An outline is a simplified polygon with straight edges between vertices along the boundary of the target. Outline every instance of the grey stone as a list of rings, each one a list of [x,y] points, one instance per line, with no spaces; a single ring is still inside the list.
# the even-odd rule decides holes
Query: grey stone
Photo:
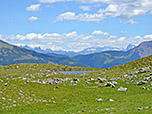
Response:
[[[73,81],[79,81],[79,79],[78,78],[74,78]]]
[[[5,86],[7,86],[7,83],[5,83]]]
[[[139,85],[142,85],[148,83],[145,81],[140,81],[135,84]]]
[[[147,89],[147,88],[143,86],[141,89]]]
[[[14,67],[17,69],[20,67],[18,66]]]
[[[150,71],[151,67],[146,67],[139,69],[139,73],[144,73]]]
[[[114,100],[113,99],[109,99],[110,102],[114,102]]]
[[[71,83],[73,84],[77,84],[77,81],[73,81],[72,79]]]
[[[152,81],[152,76],[148,76],[150,77],[146,77],[145,76],[144,81]]]
[[[107,79],[99,77],[96,79],[99,80],[100,83],[104,83],[107,82]]]
[[[100,98],[96,100],[99,102],[102,102],[104,100]]]
[[[119,82],[113,81],[111,82],[115,85],[119,84],[117,83]]]
[[[88,81],[94,81],[94,79],[92,78],[88,78]]]
[[[87,112],[84,110],[82,110],[82,112]]]
[[[124,83],[127,85],[131,83],[129,82]]]
[[[111,82],[107,82],[104,86],[105,87],[113,87],[114,89],[115,85]]]
[[[129,89],[122,87],[120,87],[116,90],[119,91],[127,91]]]

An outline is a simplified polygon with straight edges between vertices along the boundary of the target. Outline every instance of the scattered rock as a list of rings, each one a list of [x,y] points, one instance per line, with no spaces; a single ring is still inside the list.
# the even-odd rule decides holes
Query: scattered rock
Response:
[[[78,78],[74,78],[73,81],[77,81],[78,83],[79,79]]]
[[[84,110],[82,110],[82,112],[87,112]]]
[[[96,108],[95,111],[99,111],[100,110]]]
[[[124,83],[127,85],[131,83],[129,82]]]
[[[108,82],[103,86],[106,87],[110,87],[114,88],[115,86],[112,82]]]
[[[140,107],[138,107],[138,110],[142,110],[142,108]]]
[[[5,83],[5,86],[7,86],[7,83]]]
[[[147,88],[143,86],[141,89],[147,89]]]
[[[113,99],[109,99],[110,102],[114,102],[114,100]]]
[[[0,79],[0,82],[4,82],[4,81]]]
[[[18,66],[14,67],[17,69],[20,67]]]
[[[54,104],[57,102],[53,101]]]
[[[107,82],[107,79],[99,77],[96,79],[99,80],[100,83],[104,83]]]
[[[147,81],[140,81],[136,83],[138,85],[142,85],[147,83]]]
[[[102,102],[104,100],[100,98],[96,100],[99,102]]]
[[[87,82],[88,81],[94,81],[94,79],[92,78],[88,78]]]
[[[139,69],[139,73],[144,73],[150,71],[151,67],[146,67]]]
[[[2,97],[2,100],[6,100],[6,98],[4,97]]]
[[[145,81],[152,81],[152,76],[147,76],[149,77],[145,77],[144,80]]]
[[[129,89],[121,87],[120,87],[116,90],[119,91],[127,91]]]
[[[119,84],[117,83],[119,82],[113,81],[111,82],[115,85]]]

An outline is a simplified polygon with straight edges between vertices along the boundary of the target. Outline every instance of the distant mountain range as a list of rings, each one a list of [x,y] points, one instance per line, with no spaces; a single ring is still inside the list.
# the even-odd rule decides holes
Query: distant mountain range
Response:
[[[118,50],[116,51],[124,50],[122,48],[112,47],[107,46],[103,47],[95,47],[87,48],[77,53],[80,55],[84,55],[88,54],[97,53],[105,51],[111,51]]]
[[[91,67],[104,68],[106,68],[122,64],[144,57],[151,55],[152,55],[152,41],[147,41],[145,42],[144,42],[130,50],[126,51],[108,51],[97,53],[85,55],[82,55],[74,56],[73,59],[74,60],[82,64],[87,65]]]
[[[93,47],[87,48],[83,50],[78,52],[70,51],[57,50],[45,49],[44,50],[39,47],[32,48],[26,45],[24,46],[20,46],[20,47],[28,49],[41,53],[47,54],[48,53],[52,53],[64,55],[70,55],[68,56],[79,55],[84,55],[88,54],[97,53],[105,51],[127,51],[135,47],[135,45],[129,44],[126,49],[115,47],[103,46],[105,47]]]
[[[19,47],[12,45],[0,40],[0,65],[6,65],[18,63],[55,63],[64,65],[77,66],[93,67],[98,68],[106,68],[122,64],[145,57],[151,55],[152,55],[152,41],[147,41],[143,42],[137,46],[135,47],[132,45],[127,45],[129,46],[125,49],[127,50],[119,51],[118,52],[119,48],[108,48],[110,47],[102,48],[89,48],[84,51],[85,52],[80,52],[80,55],[76,55],[70,56],[65,54],[61,54],[51,53],[44,54],[44,50],[43,50],[40,48],[36,48],[34,49],[40,52],[38,52],[32,51],[31,48],[27,47],[26,46],[27,49]],[[108,50],[111,49],[110,51],[103,51],[106,49]],[[102,50],[102,52],[98,52],[98,50]],[[86,53],[86,55],[81,54],[83,53]],[[92,54],[87,54],[90,53],[93,52]]]
[[[42,47],[38,47],[32,48],[27,45],[23,46],[19,46],[22,48],[28,49],[41,53],[46,54],[51,53],[65,55],[79,55],[73,51],[68,51],[58,50],[54,50],[48,49],[48,48],[43,50],[43,49],[40,48]]]
[[[55,63],[64,65],[79,66],[84,66],[80,64],[71,59],[72,58],[61,57],[53,55],[48,55],[39,53],[34,51],[19,47],[12,45],[0,40],[0,65],[7,65],[19,63]]]
[[[129,44],[125,50],[123,51],[127,51],[136,47],[135,45]]]

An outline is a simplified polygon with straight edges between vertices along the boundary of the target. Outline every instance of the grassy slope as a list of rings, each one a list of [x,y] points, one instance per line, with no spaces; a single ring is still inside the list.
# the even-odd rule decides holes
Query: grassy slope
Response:
[[[138,54],[138,52],[131,52],[133,51],[129,52],[131,51],[126,52],[118,51],[107,51],[105,52],[97,53],[85,55],[80,55],[73,57],[74,60],[82,64],[87,65],[91,67],[100,68],[106,68],[110,67],[115,66],[129,62],[140,58]]]
[[[121,114],[119,113],[128,114],[133,114],[137,113],[142,114],[148,114],[152,113],[152,109],[151,108],[152,104],[152,100],[151,96],[152,92],[151,90],[141,90],[142,86],[138,86],[131,82],[132,83],[126,86],[125,82],[131,81],[127,79],[123,79],[122,75],[123,75],[132,71],[135,71],[140,68],[145,67],[152,65],[152,56],[138,60],[122,65],[114,67],[107,69],[101,69],[101,71],[92,73],[67,75],[63,74],[55,74],[52,72],[45,71],[49,69],[54,70],[60,69],[61,70],[65,69],[70,70],[74,69],[79,70],[94,70],[90,68],[88,69],[84,68],[64,66],[47,64],[22,64],[0,67],[0,77],[4,82],[0,82],[0,92],[1,90],[0,99],[0,113],[7,114],[50,114],[78,113],[80,110],[81,114],[83,109],[86,111],[82,113],[89,114],[95,113],[97,114],[104,113],[108,114],[112,112],[116,114]],[[103,85],[100,85],[93,82],[87,83],[83,81],[76,85],[72,85],[69,83],[62,83],[57,86],[60,88],[56,88],[56,85],[42,84],[36,83],[28,82],[28,80],[42,79],[49,78],[68,78],[72,78],[76,77],[82,80],[89,78],[105,77],[109,80],[116,77],[122,78],[116,81],[119,83],[115,88],[103,87]],[[129,91],[123,92],[118,92],[116,91],[119,86],[127,87]],[[45,76],[39,77],[39,73],[50,74],[50,76]],[[30,76],[26,76],[27,80],[23,80],[19,77],[25,76],[27,73]],[[143,75],[146,75],[147,73],[137,75],[136,80]],[[97,98],[102,98],[104,102],[97,102]],[[108,101],[110,98],[116,101],[113,102]],[[9,83],[7,87],[4,86],[5,82]],[[149,87],[150,82],[143,86],[145,86]],[[144,108],[138,111],[138,107]],[[20,66],[17,70],[15,66]],[[1,99],[5,96],[6,100]],[[19,95],[19,93],[23,94],[24,96]],[[13,103],[17,105],[13,107]],[[11,105],[12,107],[6,107]],[[8,99],[12,99],[11,101]]]

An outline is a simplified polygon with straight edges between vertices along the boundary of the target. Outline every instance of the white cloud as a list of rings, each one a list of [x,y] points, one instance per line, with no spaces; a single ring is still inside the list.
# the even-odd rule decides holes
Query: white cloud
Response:
[[[16,43],[13,45],[20,46],[25,46],[25,44],[20,43]]]
[[[67,12],[65,13],[60,15],[56,17],[56,19],[52,22],[56,22],[68,20],[82,21],[91,22],[99,22],[105,18],[103,15],[104,14],[90,14],[86,13],[84,14],[80,14],[76,15],[75,13],[71,12]]]
[[[84,11],[90,11],[90,6],[80,6],[81,7],[78,7]]]
[[[144,38],[152,38],[152,34],[148,35],[145,35]]]
[[[99,35],[102,33],[107,33],[105,32],[101,32],[100,30],[96,30],[91,33],[83,34],[79,34],[75,31],[67,33],[62,34],[56,33],[46,33],[44,34],[30,33],[23,35],[19,34],[15,35],[4,36],[6,35],[0,35],[0,39],[4,40],[5,41],[10,42],[17,45],[27,45],[31,47],[39,47],[39,46],[44,49],[49,48],[53,50],[60,50],[79,51],[86,48],[91,47],[97,47],[110,46],[121,47],[125,47],[129,44],[135,44],[135,45],[140,43],[143,41],[147,41],[152,40],[152,34],[148,34],[143,36],[127,37],[120,37],[113,35]],[[98,35],[96,37],[96,34],[100,34]]]
[[[92,35],[88,35],[90,36],[86,36],[82,39],[85,40],[90,40],[88,39],[92,38],[94,37]]]
[[[134,37],[137,39],[142,39],[142,37],[138,35],[139,36]]]
[[[66,12],[60,15],[56,18],[54,22],[62,21],[67,20],[81,21],[92,22],[99,22],[107,18],[112,17],[116,17],[124,19],[130,19],[127,23],[122,21],[122,23],[138,24],[139,23],[135,21],[130,18],[144,15],[150,11],[152,11],[152,0],[39,0],[40,2],[47,3],[61,2],[66,1],[73,1],[83,3],[93,3],[97,2],[106,3],[107,5],[108,6],[104,9],[100,9],[97,13],[91,14],[86,13],[84,14],[76,14],[73,12]],[[89,8],[86,6],[81,6],[81,9],[88,11],[89,11]]]
[[[91,34],[94,35],[109,35],[109,33],[101,31],[102,30],[96,30]]]
[[[122,41],[126,40],[126,37],[122,37],[117,40],[120,42],[124,42]]]
[[[72,0],[39,0],[40,3],[52,3],[59,2],[70,1],[74,1]]]
[[[122,31],[119,33],[126,34],[130,32],[127,31]]]
[[[61,2],[65,2],[70,1],[82,3],[95,3],[99,2],[104,3],[125,3],[123,2],[127,3],[137,1],[139,0],[39,0],[40,3],[50,3]]]
[[[0,38],[2,38],[4,36],[0,34]]]
[[[120,23],[127,24],[133,24],[131,25],[135,24],[139,24],[140,23],[132,19],[131,19],[127,21],[120,21]]]
[[[41,10],[40,9],[40,4],[34,4],[36,5],[32,5],[28,7],[26,7],[26,10],[29,11],[33,12]]]
[[[64,35],[67,37],[71,37],[69,38],[73,37],[76,37],[77,36],[77,32],[73,31],[75,32],[68,33]]]
[[[82,50],[86,48],[86,47],[90,47],[92,45],[90,43],[78,42],[73,42],[75,43],[70,43],[68,46],[69,50],[72,50],[74,47],[76,49],[75,52],[81,51]]]
[[[33,17],[28,18],[28,21],[33,22],[37,22],[39,18],[40,19],[41,18],[37,17],[31,16]]]
[[[113,35],[111,35],[110,38],[117,38],[117,36]]]

